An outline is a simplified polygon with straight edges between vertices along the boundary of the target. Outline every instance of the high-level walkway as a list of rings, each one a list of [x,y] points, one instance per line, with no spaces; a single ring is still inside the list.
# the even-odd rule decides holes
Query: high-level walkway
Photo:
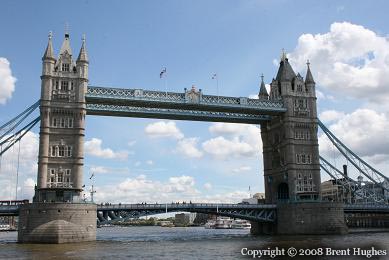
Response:
[[[257,124],[265,120],[269,120],[271,116],[281,113],[286,112],[286,109],[281,101],[277,101],[253,99],[245,97],[234,97],[207,95],[203,95],[201,91],[194,88],[190,90],[185,90],[181,93],[157,91],[138,89],[126,89],[88,86],[85,97],[88,115],[98,115],[151,118],[183,120],[202,121],[227,122]]]

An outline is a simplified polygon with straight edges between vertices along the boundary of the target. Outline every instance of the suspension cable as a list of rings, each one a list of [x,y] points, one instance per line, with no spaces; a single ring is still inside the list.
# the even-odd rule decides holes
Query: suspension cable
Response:
[[[12,138],[14,139],[12,140],[11,140],[9,144],[7,144],[6,148],[2,150],[0,156],[3,154],[10,148],[18,141],[22,138],[23,138],[25,134],[35,126],[40,120],[40,116],[39,116],[36,118],[23,128],[13,135],[9,137],[4,141],[0,143],[0,146],[7,142]],[[16,136],[20,135],[19,136],[19,137]]]
[[[0,140],[21,124],[39,105],[39,101],[38,101],[31,106],[16,117],[2,126],[1,128],[0,126],[0,130],[4,130],[6,125],[7,126],[10,125],[10,124],[16,122],[14,121],[19,120],[8,129],[0,136]],[[20,120],[17,119],[21,118],[20,119]]]
[[[39,105],[40,100],[37,101],[32,105],[26,109],[18,115],[11,120],[1,126],[0,125],[0,129],[3,129],[4,128],[15,121],[24,114],[28,111],[32,109],[33,110],[35,110]]]
[[[372,176],[375,174],[382,178],[383,178],[384,181],[388,181],[389,183],[389,178],[385,176],[381,173],[375,169],[362,159],[353,152],[336,137],[318,118],[318,123],[321,128],[323,131],[325,133],[332,143],[345,158],[358,169],[360,173],[364,175],[374,183],[381,187],[383,189],[389,192],[389,189],[384,186],[381,182],[381,180],[377,180]],[[368,172],[370,169],[371,173],[369,174]],[[361,169],[364,168],[365,170]]]

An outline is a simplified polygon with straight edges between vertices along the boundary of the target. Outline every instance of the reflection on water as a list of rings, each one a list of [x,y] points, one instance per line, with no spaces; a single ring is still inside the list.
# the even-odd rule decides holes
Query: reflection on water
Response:
[[[357,247],[383,249],[389,250],[389,233],[363,233],[340,236],[260,236],[254,237],[250,235],[248,230],[212,230],[199,227],[180,228],[144,227],[110,227],[98,229],[97,242],[92,242],[56,245],[38,244],[20,244],[16,243],[17,232],[0,232],[0,259],[10,258],[17,259],[126,259],[220,259],[231,259],[244,258],[240,253],[242,248],[262,249],[279,247],[287,249],[291,246],[297,248],[310,248],[329,247],[341,249]],[[293,259],[368,259],[364,257],[319,257],[296,257]],[[372,259],[389,259],[389,257],[377,257]],[[274,259],[292,259],[287,257],[283,258],[278,257]],[[264,257],[260,259],[270,259]]]

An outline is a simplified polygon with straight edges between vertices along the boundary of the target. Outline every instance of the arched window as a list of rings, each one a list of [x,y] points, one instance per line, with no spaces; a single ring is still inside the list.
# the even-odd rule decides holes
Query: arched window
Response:
[[[64,157],[65,155],[65,147],[63,146],[59,146],[58,149],[58,156],[60,157]]]
[[[288,184],[287,184],[283,182],[284,183],[280,183],[278,187],[278,199],[281,200],[289,199],[289,191]]]

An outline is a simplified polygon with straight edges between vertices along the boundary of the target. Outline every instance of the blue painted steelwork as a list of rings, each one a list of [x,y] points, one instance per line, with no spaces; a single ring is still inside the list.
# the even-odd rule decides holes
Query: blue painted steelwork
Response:
[[[321,169],[331,176],[335,182],[343,187],[343,189],[351,193],[350,199],[357,199],[364,200],[375,203],[386,203],[383,192],[382,194],[373,191],[367,188],[359,182],[354,180],[339,170],[325,159],[321,156],[319,156]]]
[[[90,86],[87,90],[86,98],[87,108],[87,113],[93,115],[106,115],[170,119],[204,121],[215,121],[257,124],[262,121],[270,119],[272,115],[277,115],[286,111],[282,101],[276,101],[253,99],[242,97],[232,97],[205,95],[193,88],[189,91],[185,89],[184,93],[180,93],[156,91],[152,91],[140,89],[126,89],[95,87]]]
[[[87,103],[87,115],[94,115],[117,116],[129,117],[152,118],[164,119],[185,120],[199,121],[220,122],[242,123],[253,124],[258,124],[265,120],[270,120],[270,115],[261,115],[238,113],[214,111],[187,110],[179,109],[160,108],[148,107],[143,107],[125,106],[105,104],[93,104]]]
[[[192,212],[210,214],[242,219],[259,222],[274,222],[276,217],[276,204],[222,204],[200,203],[177,204],[173,203],[174,204],[125,204],[103,205],[98,205],[97,210],[97,217],[101,224],[111,223],[133,218],[170,212]]]
[[[335,136],[319,119],[318,123],[320,127],[330,140],[332,143],[344,157],[355,166],[357,170],[365,176],[378,186],[385,190],[389,193],[389,189],[384,185],[385,181],[389,185],[389,178],[375,169],[361,158],[352,151]]]

